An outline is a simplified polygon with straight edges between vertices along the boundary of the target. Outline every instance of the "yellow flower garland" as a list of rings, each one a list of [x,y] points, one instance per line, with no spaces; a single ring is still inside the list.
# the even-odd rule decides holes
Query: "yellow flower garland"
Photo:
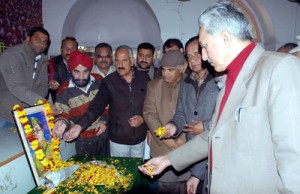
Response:
[[[59,147],[60,143],[59,139],[52,137],[51,140],[51,146],[53,150],[51,157],[47,158],[44,152],[38,144],[38,141],[33,134],[33,130],[31,126],[25,111],[24,108],[16,104],[13,108],[14,111],[17,111],[17,114],[22,125],[27,138],[30,144],[31,149],[33,150],[35,154],[37,159],[40,161],[46,171],[47,170],[56,171],[70,166],[74,164],[73,162],[68,162],[61,160]],[[52,111],[51,106],[49,102],[45,100],[40,100],[34,105],[44,105],[44,108],[50,131],[53,129],[54,125],[54,116],[52,115]]]
[[[117,174],[119,173],[115,167],[111,166],[108,168],[104,168],[100,166],[95,166],[88,164],[81,164],[81,168],[71,176],[74,178],[68,179],[66,183],[60,183],[58,187],[70,187],[70,185],[79,185],[84,186],[84,190],[89,190],[98,193],[94,185],[105,185],[105,187],[109,189],[114,188],[118,191],[122,188],[126,191],[130,185],[130,184],[133,179],[133,175],[129,174],[125,177],[121,171],[119,175]],[[53,151],[52,157],[47,158],[44,152],[38,144],[38,141],[33,134],[33,130],[26,113],[24,108],[18,105],[13,106],[13,111],[17,111],[17,115],[23,127],[23,129],[30,144],[31,149],[33,150],[35,154],[37,159],[41,162],[45,170],[56,171],[70,166],[76,163],[73,161],[66,162],[60,158],[59,139],[52,137],[51,140],[51,144]],[[54,126],[54,118],[52,114],[52,110],[49,102],[45,100],[43,101],[39,101],[34,105],[44,105],[44,108],[50,131],[50,133]],[[52,188],[45,191],[47,193],[54,193],[57,191]],[[83,166],[88,165],[88,168]]]

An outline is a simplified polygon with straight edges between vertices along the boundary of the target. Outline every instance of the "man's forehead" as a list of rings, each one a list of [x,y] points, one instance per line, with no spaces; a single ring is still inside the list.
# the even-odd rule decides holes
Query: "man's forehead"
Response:
[[[127,50],[122,50],[124,49],[120,50],[119,50],[115,52],[115,58],[124,58],[129,59],[130,57],[130,52]]]
[[[151,49],[147,49],[141,48],[141,50],[140,48],[138,52],[141,53],[152,53],[152,50]]]
[[[98,53],[110,53],[110,49],[105,47],[101,47],[103,48],[99,48],[95,51]]]
[[[73,69],[79,71],[83,71],[87,70],[87,67],[83,66],[82,64],[78,64],[78,66]]]
[[[201,45],[201,40],[202,42],[205,37],[205,32],[204,27],[201,27],[199,30],[199,40],[198,40]]]
[[[76,46],[76,42],[72,40],[66,40],[63,42],[63,46],[66,47],[71,47]]]
[[[49,37],[45,34],[41,32],[38,31],[36,32],[31,36],[36,37],[38,37],[43,40],[48,40]]]
[[[179,69],[178,68],[177,66],[173,67],[163,67],[162,65],[162,69],[167,70]]]
[[[196,39],[194,40],[188,44],[186,48],[186,52],[188,52],[188,50],[193,50],[198,49],[199,43],[199,39]]]

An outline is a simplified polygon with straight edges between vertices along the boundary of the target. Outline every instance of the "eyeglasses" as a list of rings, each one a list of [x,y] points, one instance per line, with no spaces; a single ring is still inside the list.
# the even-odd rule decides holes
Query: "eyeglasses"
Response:
[[[111,55],[96,55],[97,58],[103,58],[108,59],[106,58],[111,58]]]

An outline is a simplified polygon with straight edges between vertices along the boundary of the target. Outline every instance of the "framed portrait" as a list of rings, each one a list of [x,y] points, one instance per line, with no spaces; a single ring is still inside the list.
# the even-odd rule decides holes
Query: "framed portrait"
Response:
[[[32,107],[22,109],[27,113],[25,115],[21,113],[16,110],[13,111],[14,118],[17,126],[21,141],[25,151],[26,156],[29,162],[31,170],[33,174],[35,182],[36,182],[37,186],[42,185],[44,180],[43,175],[47,172],[47,168],[45,168],[43,164],[44,156],[47,158],[52,156],[50,155],[54,153],[53,147],[51,143],[51,130],[50,130],[46,112],[43,105],[40,105]]]

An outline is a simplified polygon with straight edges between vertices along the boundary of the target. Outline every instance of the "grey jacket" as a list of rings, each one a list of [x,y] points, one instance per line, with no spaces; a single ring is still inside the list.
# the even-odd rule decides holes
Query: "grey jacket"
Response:
[[[260,45],[256,45],[244,64],[233,86],[225,106],[219,119],[215,116],[212,120],[210,131],[197,136],[179,148],[167,155],[175,169],[180,170],[186,168],[189,164],[204,158],[210,155],[208,147],[211,145],[212,151],[212,171],[208,173],[210,182],[210,193],[215,194],[241,193],[246,194],[258,193],[256,194],[300,193],[300,186],[298,183],[300,179],[300,132],[299,128],[300,124],[300,93],[299,89],[300,81],[300,60],[294,56],[273,52],[265,51]],[[225,87],[223,87],[218,96],[215,115],[219,114],[219,105],[223,96],[225,91]]]
[[[14,105],[18,104],[21,106],[26,107],[34,105],[37,101],[46,97],[48,90],[48,61],[44,54],[38,62],[35,75],[35,79],[33,79],[33,76],[35,60],[36,55],[30,47],[27,42],[23,43],[7,49],[5,52],[0,55],[0,119],[5,120],[10,122],[14,122],[11,111]]]
[[[217,96],[219,92],[219,87],[218,89],[217,84],[212,75],[208,74],[207,78],[205,79],[203,84],[198,88],[197,82],[193,80],[188,75],[186,78],[181,84],[177,103],[176,112],[172,119],[169,121],[176,125],[178,130],[176,134],[181,134],[184,128],[184,124],[191,124],[193,120],[200,120],[204,122],[204,126],[205,130],[208,130],[209,126],[215,107]],[[204,180],[205,172],[206,174],[207,159],[205,159],[192,166],[191,171],[192,175],[199,179]],[[187,133],[187,141],[191,140],[194,136],[193,134]]]

